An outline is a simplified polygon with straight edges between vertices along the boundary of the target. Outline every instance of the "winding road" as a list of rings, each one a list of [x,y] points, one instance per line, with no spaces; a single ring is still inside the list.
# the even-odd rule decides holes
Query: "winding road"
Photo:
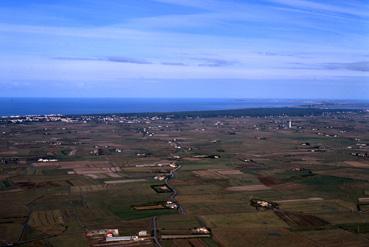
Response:
[[[178,193],[177,192],[174,187],[172,187],[169,183],[169,181],[175,177],[175,172],[177,172],[182,166],[180,165],[174,169],[170,171],[169,175],[167,177],[164,182],[165,182],[166,186],[172,190],[172,192],[170,196],[169,195],[169,200],[173,201],[174,202],[178,205],[177,209],[180,214],[185,214],[184,208],[177,202],[176,197]],[[157,220],[157,216],[154,216],[152,219],[152,230],[153,238],[154,242],[157,247],[162,247],[162,246],[159,241],[158,236]]]
[[[184,208],[177,202],[176,197],[178,193],[177,192],[174,187],[172,187],[169,183],[169,181],[175,177],[175,172],[176,172],[182,167],[180,164],[179,166],[172,170],[171,170],[169,175],[165,180],[165,182],[166,186],[172,190],[172,192],[169,198],[171,201],[175,202],[178,206],[177,210],[178,210],[180,214],[185,214]]]

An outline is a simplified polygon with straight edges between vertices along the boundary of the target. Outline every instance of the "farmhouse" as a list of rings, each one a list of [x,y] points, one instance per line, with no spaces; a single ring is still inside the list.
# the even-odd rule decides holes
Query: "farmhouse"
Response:
[[[250,201],[250,205],[255,207],[257,209],[261,208],[266,209],[275,209],[279,208],[279,207],[278,203],[268,201],[259,199],[251,199]]]
[[[157,180],[162,181],[166,179],[168,177],[164,175],[158,175],[153,177],[155,178],[153,179]]]
[[[166,201],[165,206],[167,208],[174,209],[178,208],[178,206],[175,202],[171,201]]]
[[[139,240],[138,236],[118,236],[114,237],[106,237],[106,242],[111,242],[126,241],[137,241]]]
[[[206,227],[196,227],[198,228],[193,228],[192,231],[193,234],[210,234],[210,229]]]

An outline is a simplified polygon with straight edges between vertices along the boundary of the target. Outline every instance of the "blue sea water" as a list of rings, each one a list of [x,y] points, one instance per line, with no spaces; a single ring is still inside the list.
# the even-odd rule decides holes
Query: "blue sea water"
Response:
[[[293,100],[237,99],[166,99],[110,98],[0,98],[0,116],[23,115],[63,114],[93,114],[116,113],[131,113],[154,112],[168,112],[191,111],[213,110],[236,109],[262,107],[273,107],[292,106],[301,104],[301,101]]]

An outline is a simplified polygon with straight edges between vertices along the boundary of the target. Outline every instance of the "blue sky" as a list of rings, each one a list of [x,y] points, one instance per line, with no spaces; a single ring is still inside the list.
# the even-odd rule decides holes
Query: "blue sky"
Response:
[[[159,97],[236,98],[320,98],[369,99],[369,0],[332,1],[300,0],[109,0],[1,0],[0,8],[0,96],[21,97]]]

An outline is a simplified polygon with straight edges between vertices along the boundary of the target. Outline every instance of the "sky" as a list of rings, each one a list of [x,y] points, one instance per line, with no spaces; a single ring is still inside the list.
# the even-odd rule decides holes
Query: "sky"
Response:
[[[151,0],[0,0],[0,97],[128,97],[169,98],[274,98],[369,99],[369,0]]]

